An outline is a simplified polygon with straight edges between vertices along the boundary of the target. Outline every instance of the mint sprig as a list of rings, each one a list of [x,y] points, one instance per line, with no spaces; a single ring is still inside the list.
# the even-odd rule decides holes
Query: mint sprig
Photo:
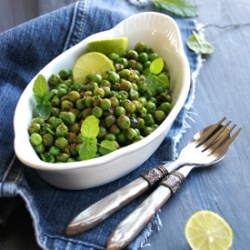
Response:
[[[36,102],[36,110],[39,116],[44,119],[47,120],[50,116],[52,107],[50,101],[54,95],[54,93],[53,92],[49,92],[47,85],[47,83],[45,77],[41,74],[39,74],[35,80],[33,87],[33,90],[34,98]]]
[[[99,119],[98,119],[93,115],[91,115],[86,118],[82,123],[81,128],[81,137],[82,143],[79,150],[79,153],[81,160],[86,160],[90,159],[95,158],[96,154],[98,150],[97,143],[97,138],[99,131]],[[115,146],[114,145],[111,141],[105,140],[101,142],[100,149],[99,149],[102,155],[107,154],[116,150]]]
[[[146,82],[150,91],[155,91],[160,87],[164,88],[168,88],[169,84],[169,79],[167,74],[165,73],[167,72],[163,72],[164,66],[164,62],[162,58],[158,58],[153,61],[148,69],[144,71],[144,73],[146,76]]]

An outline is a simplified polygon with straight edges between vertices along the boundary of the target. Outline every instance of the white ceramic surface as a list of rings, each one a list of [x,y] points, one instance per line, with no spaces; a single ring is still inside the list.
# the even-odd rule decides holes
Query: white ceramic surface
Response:
[[[120,149],[105,156],[85,161],[70,163],[54,164],[41,161],[33,149],[29,141],[29,135],[27,131],[31,121],[35,104],[32,89],[35,77],[28,85],[21,96],[16,108],[14,119],[14,125],[15,137],[14,146],[17,157],[27,166],[36,169],[39,174],[44,180],[53,185],[60,188],[74,190],[90,188],[102,185],[117,179],[127,174],[139,166],[149,158],[157,149],[167,134],[186,99],[190,86],[190,71],[188,61],[183,49],[180,32],[176,23],[173,19],[166,15],[152,12],[147,12],[131,16],[117,25],[113,29],[92,35],[68,50],[56,58],[40,71],[38,74],[42,74],[48,79],[51,74],[59,72],[61,69],[73,68],[74,63],[79,56],[86,52],[88,42],[93,40],[116,37],[127,36],[129,41],[128,48],[133,48],[137,42],[142,41],[152,47],[154,51],[163,57],[170,72],[171,82],[171,89],[173,93],[173,107],[171,112],[162,124],[151,134],[142,140],[136,143]]]

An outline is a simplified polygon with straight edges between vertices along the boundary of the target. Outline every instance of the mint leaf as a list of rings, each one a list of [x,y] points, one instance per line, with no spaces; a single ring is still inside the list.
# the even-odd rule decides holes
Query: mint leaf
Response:
[[[83,143],[81,145],[79,149],[79,153],[81,160],[86,160],[94,158],[96,156],[97,148],[97,140],[96,138],[92,138],[84,137]]]
[[[43,97],[43,101],[46,102],[52,100],[52,98],[57,94],[54,92],[50,92],[52,91],[44,93]]]
[[[156,7],[164,9],[179,16],[184,17],[193,17],[198,16],[198,14],[196,10],[191,3],[187,0],[152,0],[153,3]]]
[[[97,136],[99,132],[99,119],[97,119],[94,115],[90,115],[92,116],[88,116],[82,123],[81,128],[81,133],[84,137],[89,138],[93,138],[97,137]]]
[[[51,111],[51,103],[49,102],[44,102],[40,104],[38,104],[36,105],[36,109],[39,116],[45,120],[46,120],[50,117]]]
[[[43,97],[39,95],[34,94],[34,98],[37,104],[42,104],[43,100]]]
[[[188,47],[195,52],[201,54],[210,54],[212,53],[214,49],[212,45],[205,40],[205,39],[200,36],[199,36],[194,30],[192,35],[188,37],[187,42],[186,42]]]
[[[169,80],[168,75],[164,72],[159,75],[158,76],[158,83],[159,87],[166,88],[170,87],[169,86]]]
[[[105,155],[110,153],[116,150],[117,150],[117,149],[113,143],[112,142],[112,141],[107,140],[103,140],[101,143],[99,150],[99,151],[101,155]]]
[[[146,82],[148,86],[149,90],[154,91],[158,88],[159,84],[159,80],[157,75],[149,74],[146,78]]]
[[[34,94],[39,96],[42,97],[48,92],[46,79],[45,78],[43,75],[39,74],[35,80],[33,87],[33,92]]]
[[[153,74],[157,74],[156,75],[160,73],[163,70],[164,66],[164,62],[162,58],[158,58],[156,59],[151,63],[149,68],[151,73]]]

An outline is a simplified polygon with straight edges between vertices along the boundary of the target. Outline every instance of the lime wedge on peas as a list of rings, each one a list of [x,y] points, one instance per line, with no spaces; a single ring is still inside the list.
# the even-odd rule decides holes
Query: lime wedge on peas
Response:
[[[94,52],[99,52],[104,54],[108,56],[109,54],[114,53],[118,54],[120,56],[126,51],[128,44],[128,38],[126,37],[118,37],[114,38],[106,39],[92,41],[88,43],[88,47],[89,51]]]
[[[73,68],[73,75],[74,81],[78,83],[83,84],[86,82],[86,76],[90,74],[99,74],[103,76],[104,77],[106,72],[110,70],[115,71],[115,69],[113,63],[108,57],[101,53],[97,52],[91,52],[84,54],[78,58]]]

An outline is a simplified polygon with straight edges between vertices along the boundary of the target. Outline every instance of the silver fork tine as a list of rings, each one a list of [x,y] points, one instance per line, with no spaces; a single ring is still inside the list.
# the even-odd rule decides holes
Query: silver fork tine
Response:
[[[220,127],[222,123],[226,118],[227,117],[224,117],[213,126],[209,129],[193,143],[197,144],[195,145],[198,146],[200,145],[205,141]]]
[[[222,125],[220,129],[214,134],[213,135],[202,143],[199,144],[195,147],[199,147],[203,145],[203,143],[206,145],[205,149],[204,147],[202,151],[204,151],[212,145],[219,139],[217,138],[220,138],[221,133],[224,131],[231,122],[231,120],[229,121],[224,125]]]
[[[233,126],[230,130],[225,128],[231,123],[231,120],[230,120],[217,131],[211,138],[204,142],[205,145],[206,143],[206,147],[201,151],[204,151],[212,148],[213,150],[217,148],[228,136],[232,130],[236,125]]]
[[[214,149],[213,150],[210,154],[214,153],[219,154],[220,154],[226,150],[238,135],[242,129],[242,127],[240,127],[232,136],[221,145],[218,145],[220,146]],[[235,126],[234,126],[229,130],[232,131],[236,125],[235,123]]]

